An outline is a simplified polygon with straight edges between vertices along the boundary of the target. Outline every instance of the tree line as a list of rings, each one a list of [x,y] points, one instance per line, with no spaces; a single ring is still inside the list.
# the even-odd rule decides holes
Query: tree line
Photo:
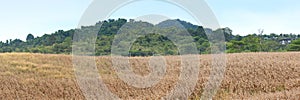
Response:
[[[246,36],[234,35],[232,34],[232,30],[229,28],[222,28],[215,30],[213,30],[192,24],[178,19],[174,20],[167,20],[155,25],[146,22],[122,19],[111,19],[99,22],[93,26],[86,26],[79,29],[72,29],[67,31],[59,30],[54,33],[50,34],[46,34],[40,37],[35,37],[31,34],[28,34],[25,41],[18,39],[2,41],[0,43],[0,53],[13,52],[25,52],[34,53],[57,54],[71,54],[72,50],[72,39],[75,33],[80,31],[87,30],[91,30],[95,29],[98,31],[96,40],[95,45],[95,56],[106,55],[110,55],[112,46],[114,40],[116,35],[120,35],[120,29],[125,31],[125,30],[124,26],[133,27],[132,29],[126,31],[129,35],[130,34],[141,32],[151,29],[157,30],[152,33],[139,36],[131,45],[128,51],[129,56],[150,56],[155,54],[164,55],[178,55],[179,53],[178,47],[167,37],[156,33],[169,33],[176,34],[173,38],[182,38],[177,42],[182,42],[186,41],[182,34],[182,29],[178,29],[178,27],[170,27],[176,22],[180,23],[192,37],[199,54],[209,54],[211,49],[210,44],[211,44],[205,32],[211,31],[214,33],[221,33],[225,35],[226,49],[227,54],[228,53],[255,52],[275,52],[296,51],[300,51],[300,35],[292,34],[275,34],[273,33],[269,35],[263,34],[265,35],[251,34]],[[119,43],[120,44],[130,44],[130,38]],[[81,34],[87,34],[90,32],[86,32]]]

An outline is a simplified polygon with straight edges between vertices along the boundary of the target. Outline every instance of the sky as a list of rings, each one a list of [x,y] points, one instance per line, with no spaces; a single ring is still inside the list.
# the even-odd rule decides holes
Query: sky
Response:
[[[30,33],[36,36],[40,36],[53,33],[58,30],[67,30],[77,28],[79,22],[81,17],[92,2],[94,0],[3,0],[0,4],[0,9],[1,13],[0,18],[0,41],[4,41],[8,39],[20,39],[25,40],[27,35]],[[261,28],[265,30],[265,34],[274,33],[280,34],[281,33],[291,33],[300,34],[300,5],[300,0],[205,0],[216,16],[221,27],[228,27],[233,30],[233,34],[245,35],[255,33]],[[156,0],[145,0],[143,1],[135,2],[122,7],[113,13],[110,18],[119,18],[134,19],[138,17],[150,14],[154,14],[163,15],[174,20],[178,18],[195,24],[199,24],[185,11],[177,6]]]

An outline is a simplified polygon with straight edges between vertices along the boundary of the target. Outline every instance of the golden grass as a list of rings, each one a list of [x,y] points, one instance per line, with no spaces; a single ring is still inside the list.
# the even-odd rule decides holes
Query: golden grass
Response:
[[[225,76],[220,89],[214,99],[289,99],[296,100],[300,98],[300,52],[290,52],[288,53],[253,53],[227,54],[227,66]],[[13,53],[0,54],[0,99],[84,99],[84,97],[76,82],[72,62],[72,56],[66,55],[44,54]],[[176,56],[166,56],[167,70],[165,77],[157,84],[149,88],[141,89],[130,86],[118,78],[113,69],[110,57],[97,57],[97,65],[100,74],[104,82],[113,93],[123,99],[158,99],[164,96],[172,90],[178,80],[180,69],[180,57]],[[194,92],[190,97],[192,99],[198,98],[202,93],[211,69],[211,55],[200,55],[200,69],[198,82]],[[134,57],[129,60],[135,73],[144,76],[149,74],[148,63],[149,57]]]

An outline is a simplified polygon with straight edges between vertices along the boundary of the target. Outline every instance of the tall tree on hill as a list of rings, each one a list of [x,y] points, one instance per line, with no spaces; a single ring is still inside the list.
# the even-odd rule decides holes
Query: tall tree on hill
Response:
[[[34,36],[32,34],[28,34],[26,38],[26,41],[30,41],[34,39]]]

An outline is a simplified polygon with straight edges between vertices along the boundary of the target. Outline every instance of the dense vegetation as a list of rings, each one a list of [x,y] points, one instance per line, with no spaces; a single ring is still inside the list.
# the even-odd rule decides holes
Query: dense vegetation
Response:
[[[91,28],[95,28],[99,30],[96,41],[95,46],[96,49],[95,52],[96,55],[107,55],[111,54],[111,50],[112,42],[122,26],[129,23],[130,24],[142,27],[153,27],[157,26],[162,27],[166,26],[171,25],[175,22],[178,22],[185,27],[190,34],[193,38],[197,48],[200,54],[205,54],[210,53],[210,43],[205,33],[213,30],[204,28],[178,19],[176,20],[168,20],[155,25],[145,22],[122,19],[115,20],[113,19],[108,19],[110,20],[98,22],[95,26],[87,26],[80,29],[74,29],[66,31],[60,30],[52,34],[46,34],[40,37],[35,37],[31,34],[28,34],[25,42],[19,39],[12,40],[8,40],[4,42],[0,42],[0,52],[26,52],[37,53],[70,54],[72,51],[72,39],[75,33],[76,32],[84,30]],[[278,35],[273,33],[269,35],[263,35],[251,34],[246,36],[234,35],[233,36],[232,31],[228,28],[223,28],[212,31],[216,33],[224,33],[226,42],[227,48],[226,52],[230,53],[251,52],[271,52],[294,51],[300,51],[300,35],[290,34],[282,34]],[[129,53],[133,56],[147,56],[155,54],[166,55],[174,55],[178,54],[178,49],[174,43],[170,40],[164,36],[154,33],[157,32],[172,32],[177,29],[171,28],[165,28],[162,30],[156,31],[152,34],[149,34],[142,36],[135,40],[135,41],[131,47]],[[128,32],[135,32],[135,30],[132,30]],[[140,30],[137,27],[136,30]],[[103,25],[100,27],[98,26]]]

